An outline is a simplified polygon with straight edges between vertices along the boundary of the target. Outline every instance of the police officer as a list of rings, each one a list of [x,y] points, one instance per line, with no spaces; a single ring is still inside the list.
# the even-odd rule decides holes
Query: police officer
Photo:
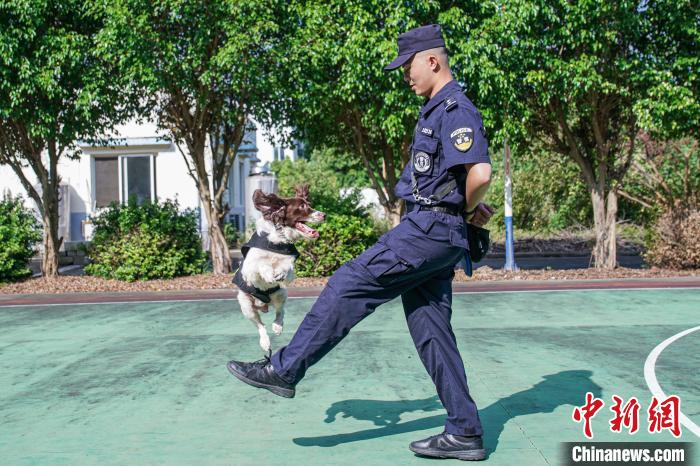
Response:
[[[396,187],[396,194],[407,201],[407,211],[400,223],[357,258],[343,265],[330,279],[288,345],[267,359],[251,363],[230,361],[227,368],[237,378],[253,386],[267,389],[280,396],[293,398],[296,386],[308,369],[340,342],[352,328],[382,304],[401,296],[409,330],[422,361],[434,382],[440,399],[448,415],[443,433],[412,443],[409,448],[416,453],[429,456],[479,460],[485,457],[481,436],[482,428],[476,406],[469,392],[464,366],[451,326],[451,287],[455,265],[464,258],[468,245],[465,221],[481,226],[492,216],[492,209],[481,202],[490,181],[491,169],[486,137],[480,114],[452,77],[440,25],[429,25],[410,30],[398,37],[398,56],[384,70],[403,68],[404,79],[417,94],[426,98],[413,134],[410,159]]]

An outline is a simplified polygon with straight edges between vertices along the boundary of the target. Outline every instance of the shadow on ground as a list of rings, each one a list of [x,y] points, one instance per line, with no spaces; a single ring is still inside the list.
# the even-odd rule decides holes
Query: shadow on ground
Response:
[[[371,422],[381,427],[340,434],[314,437],[301,437],[293,439],[294,443],[301,446],[333,447],[337,445],[441,427],[444,423],[445,415],[441,414],[400,423],[401,414],[419,411],[431,412],[444,410],[436,395],[428,399],[410,400],[365,400],[357,399],[340,401],[332,404],[326,412],[326,423],[334,422],[338,416]],[[591,392],[597,397],[601,397],[601,387],[592,381],[592,372],[588,370],[570,370],[544,376],[542,381],[528,389],[504,397],[479,411],[484,431],[484,441],[486,449],[493,452],[497,447],[500,436],[507,422],[517,417],[538,413],[550,413],[562,405],[579,405],[585,392]]]

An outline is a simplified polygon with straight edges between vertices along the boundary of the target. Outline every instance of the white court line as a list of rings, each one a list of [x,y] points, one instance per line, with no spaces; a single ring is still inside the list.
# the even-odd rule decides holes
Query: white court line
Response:
[[[159,304],[172,302],[173,303],[203,302],[206,301],[235,301],[237,298],[206,298],[202,299],[171,299],[153,300],[115,301],[74,303],[57,303],[35,304],[0,304],[0,308],[7,307],[42,307],[65,306],[76,306],[97,305],[106,304],[110,305],[121,304]]]
[[[695,286],[669,287],[659,286],[657,287],[624,288],[606,287],[582,288],[554,289],[534,290],[474,291],[463,291],[453,292],[453,295],[486,294],[534,293],[552,293],[565,292],[588,291],[642,291],[665,290],[698,290],[700,287]],[[173,299],[121,301],[87,302],[89,303],[57,303],[35,304],[6,304],[0,303],[0,308],[7,307],[40,307],[63,306],[100,305],[101,304],[137,304],[142,303],[146,304],[174,302],[231,301],[235,301],[236,297],[228,298],[213,298],[181,299]],[[288,299],[313,299],[319,296],[297,296],[295,297],[288,297]]]
[[[658,398],[667,398],[660,386],[656,378],[655,371],[655,365],[658,358],[662,351],[672,343],[689,334],[700,330],[700,325],[678,333],[665,340],[655,347],[648,356],[645,362],[644,369],[644,374],[645,380],[652,394]],[[682,413],[680,413],[680,423],[697,436],[700,437],[700,427]]]
[[[662,290],[694,289],[693,290],[700,289],[700,287],[696,286],[670,287],[658,286],[656,287],[641,287],[637,288],[633,287],[624,288],[608,287],[575,288],[532,290],[528,289],[524,290],[484,291],[465,291],[453,292],[453,295],[480,294],[516,293],[538,293],[561,292],[590,291],[639,291]]]

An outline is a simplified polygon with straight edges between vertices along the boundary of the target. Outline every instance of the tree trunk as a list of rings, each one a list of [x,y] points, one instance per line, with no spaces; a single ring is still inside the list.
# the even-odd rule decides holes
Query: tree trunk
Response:
[[[214,223],[209,225],[210,249],[212,260],[214,274],[221,275],[229,274],[232,270],[232,263],[229,251],[229,247],[222,229],[218,223]]]
[[[223,233],[223,228],[221,222],[223,216],[217,208],[212,206],[212,202],[208,195],[204,195],[200,192],[203,210],[207,219],[210,251],[212,263],[213,273],[217,275],[222,275],[229,274],[232,270],[232,263],[229,252],[228,244]]]
[[[43,230],[43,245],[42,272],[45,277],[54,277],[58,275],[59,261],[59,252],[63,239],[58,237],[59,215],[59,196],[58,189],[60,182],[60,177],[58,173],[58,163],[62,152],[55,139],[32,139],[29,129],[23,123],[0,121],[0,160],[11,167],[29,196],[35,203],[42,218]],[[41,188],[39,192],[24,172],[27,164],[32,170]],[[48,166],[44,165],[42,154],[45,148],[48,153]]]
[[[618,206],[617,203],[617,194],[614,190],[607,193],[607,200],[605,197],[605,193],[599,189],[595,188],[590,191],[592,201],[594,218],[594,225],[596,237],[596,242],[593,251],[594,267],[600,269],[613,269],[617,266],[616,255],[616,219]]]
[[[44,252],[42,260],[42,272],[45,277],[58,277],[59,259],[58,253],[62,242],[62,238],[58,239],[58,222],[48,218],[44,217],[43,240]]]
[[[59,216],[58,207],[59,201],[56,183],[49,179],[47,183],[42,183],[42,190],[41,197],[42,205],[40,209],[42,214],[43,232],[43,240],[44,252],[42,260],[42,272],[45,277],[54,277],[58,275],[59,259],[59,250],[64,239],[58,237],[58,230]]]
[[[44,254],[42,268],[44,277],[58,277],[59,257],[59,250],[64,239],[58,237],[59,215],[59,195],[58,190],[60,179],[58,172],[58,161],[61,153],[57,150],[57,145],[55,140],[51,139],[47,141],[48,159],[48,171],[39,176],[42,187],[43,216],[44,238]]]
[[[227,243],[223,231],[223,220],[225,213],[222,203],[222,193],[218,189],[224,183],[216,179],[217,173],[220,177],[222,172],[216,169],[216,160],[211,156],[212,183],[214,187],[214,196],[212,197],[211,185],[207,168],[206,150],[206,132],[200,131],[189,131],[182,130],[182,134],[189,132],[189,137],[184,138],[187,142],[188,154],[180,148],[180,152],[188,168],[188,172],[197,187],[202,209],[206,217],[208,226],[207,230],[209,238],[209,249],[211,256],[213,273],[217,275],[229,274],[232,268],[232,264]],[[177,141],[178,132],[171,128]],[[176,114],[175,119],[181,118]]]
[[[404,203],[397,199],[392,203],[388,203],[383,206],[385,213],[387,219],[392,227],[399,224],[403,209],[402,207]]]

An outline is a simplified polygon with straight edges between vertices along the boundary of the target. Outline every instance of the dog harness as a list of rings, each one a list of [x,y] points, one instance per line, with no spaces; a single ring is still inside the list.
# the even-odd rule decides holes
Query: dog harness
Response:
[[[260,249],[270,251],[279,254],[293,256],[295,260],[300,254],[294,245],[289,243],[273,243],[269,241],[268,235],[264,233],[259,236],[256,231],[247,243],[241,246],[241,251],[244,258],[234,276],[232,282],[242,291],[255,297],[266,304],[271,301],[270,295],[280,289],[280,285],[267,289],[263,290],[256,287],[244,280],[242,274],[242,267],[249,250],[254,247]]]

